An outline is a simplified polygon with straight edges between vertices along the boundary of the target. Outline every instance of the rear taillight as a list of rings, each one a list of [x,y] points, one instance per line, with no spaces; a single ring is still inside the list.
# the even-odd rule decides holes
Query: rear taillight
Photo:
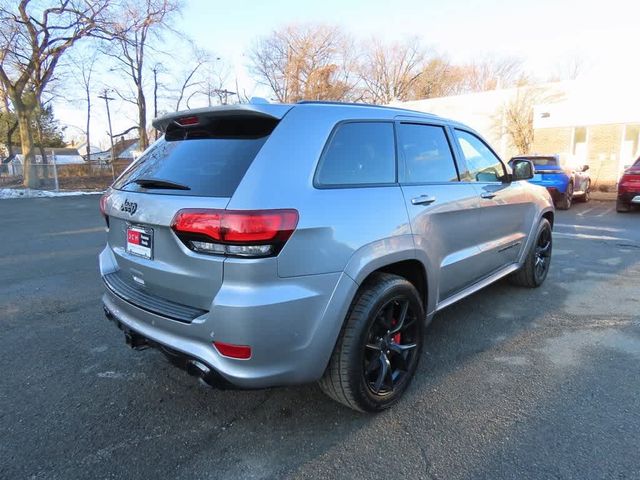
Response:
[[[185,209],[177,212],[172,222],[172,228],[181,241],[190,249],[202,253],[229,255],[247,257],[265,257],[277,255],[296,228],[298,220],[298,211],[291,209],[251,211],[238,211],[207,209]]]
[[[100,211],[103,216],[105,219],[108,228],[109,226],[109,218],[106,212],[107,203],[109,196],[105,193],[100,197],[99,204]]]
[[[634,191],[640,188],[640,174],[624,174],[621,178],[618,186],[618,190],[623,192],[627,190],[632,190]]]

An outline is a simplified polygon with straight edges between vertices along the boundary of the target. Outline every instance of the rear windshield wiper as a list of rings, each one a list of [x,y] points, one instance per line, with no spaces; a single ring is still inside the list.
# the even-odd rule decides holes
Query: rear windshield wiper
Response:
[[[191,190],[190,187],[182,184],[166,180],[153,178],[138,178],[127,183],[128,184],[135,183],[139,185],[144,188],[159,189]]]

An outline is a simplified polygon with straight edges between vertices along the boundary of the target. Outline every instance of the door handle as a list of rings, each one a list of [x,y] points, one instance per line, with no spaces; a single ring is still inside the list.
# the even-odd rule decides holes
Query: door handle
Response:
[[[496,195],[496,193],[492,192],[482,192],[480,196],[485,199],[491,199],[495,197]]]
[[[428,205],[436,201],[436,197],[432,196],[425,195],[421,195],[410,200],[413,205]]]

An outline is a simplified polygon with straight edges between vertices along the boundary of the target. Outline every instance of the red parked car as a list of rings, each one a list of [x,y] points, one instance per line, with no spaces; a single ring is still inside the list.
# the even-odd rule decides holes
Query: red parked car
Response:
[[[640,206],[640,156],[635,162],[635,163],[625,170],[618,184],[618,193],[616,207],[617,212],[629,212],[633,205]]]

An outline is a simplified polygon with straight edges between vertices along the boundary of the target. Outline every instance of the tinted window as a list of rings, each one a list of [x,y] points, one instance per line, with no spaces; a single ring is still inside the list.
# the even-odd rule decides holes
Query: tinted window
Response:
[[[438,126],[411,124],[401,124],[398,131],[400,152],[405,164],[404,174],[400,181],[408,183],[443,182],[457,181],[458,177],[450,147],[443,128]]]
[[[513,157],[509,163],[511,166],[511,161],[519,159],[524,159],[532,161],[535,166],[558,166],[558,160],[554,157],[529,157],[523,156],[525,157]]]
[[[531,159],[536,166],[557,166],[558,162],[556,158],[552,157],[548,157],[543,158],[535,158]]]
[[[265,142],[276,123],[245,119],[215,120],[204,126],[193,128],[184,128],[175,127],[167,131],[166,136],[153,144],[134,165],[116,180],[114,188],[124,190],[179,195],[231,197],[250,165]],[[142,179],[158,179],[177,183],[190,188],[187,190],[145,188],[133,182]]]
[[[316,181],[319,185],[385,184],[395,182],[396,174],[393,124],[380,122],[353,122],[339,125],[330,140],[320,161]]]
[[[469,170],[465,180],[481,182],[494,182],[499,181],[504,174],[504,168],[498,157],[487,147],[485,143],[473,134],[460,130],[456,130],[456,136]]]

